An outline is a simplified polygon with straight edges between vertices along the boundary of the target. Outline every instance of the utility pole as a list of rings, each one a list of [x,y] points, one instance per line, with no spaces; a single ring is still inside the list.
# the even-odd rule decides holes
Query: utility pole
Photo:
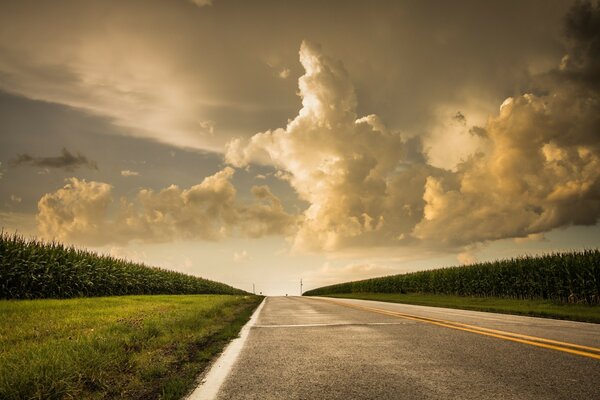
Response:
[[[303,286],[302,277],[300,280],[300,296],[302,296],[303,290]]]
[[[253,282],[253,294],[255,294],[255,285]]]

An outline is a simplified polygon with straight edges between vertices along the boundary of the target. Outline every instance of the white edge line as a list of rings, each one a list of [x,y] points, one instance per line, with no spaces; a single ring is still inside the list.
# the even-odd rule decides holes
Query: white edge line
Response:
[[[226,347],[219,357],[210,368],[200,383],[187,398],[187,400],[211,400],[215,399],[222,385],[236,361],[244,345],[252,326],[255,325],[262,308],[265,303],[266,297],[254,312],[248,322],[244,325],[240,331],[239,337],[232,340]]]

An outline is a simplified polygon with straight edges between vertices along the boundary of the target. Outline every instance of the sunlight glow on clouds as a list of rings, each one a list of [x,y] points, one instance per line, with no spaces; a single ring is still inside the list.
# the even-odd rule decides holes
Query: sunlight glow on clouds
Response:
[[[288,181],[302,199],[310,203],[294,241],[295,248],[327,251],[359,246],[401,246],[416,242],[453,248],[484,241],[515,237],[526,237],[566,226],[595,224],[600,214],[600,147],[595,136],[600,126],[598,90],[573,79],[588,71],[574,68],[569,73],[550,77],[546,95],[525,94],[504,102],[498,115],[490,117],[484,129],[479,128],[476,139],[483,142],[488,151],[468,154],[454,171],[434,167],[426,163],[410,162],[405,158],[405,144],[398,133],[388,131],[376,114],[359,118],[356,113],[357,100],[350,78],[341,63],[328,58],[317,45],[303,41],[299,58],[307,73],[298,80],[303,108],[286,127],[259,133],[248,140],[234,139],[227,145],[226,160],[235,167],[243,167],[253,162],[271,165],[280,170],[279,176]],[[581,66],[596,62],[583,59]],[[581,57],[598,57],[593,52]]]
[[[43,196],[38,203],[38,230],[46,238],[63,240],[71,242],[99,245],[110,243],[126,243],[130,241],[155,242],[164,242],[182,239],[220,240],[235,235],[257,238],[267,235],[285,234],[294,226],[296,218],[286,213],[280,201],[264,186],[256,186],[251,189],[257,201],[250,204],[240,203],[236,198],[236,191],[230,181],[234,173],[232,168],[227,167],[186,190],[173,185],[157,192],[149,189],[140,189],[134,199],[121,198],[116,213],[109,209],[113,202],[112,185],[100,182],[89,182],[72,177],[63,188]]]
[[[466,252],[471,245],[502,239],[535,238],[551,230],[572,225],[595,225],[600,215],[600,121],[598,31],[579,26],[596,9],[575,6],[567,19],[568,51],[554,70],[530,77],[532,90],[505,99],[490,116],[476,106],[456,109],[454,103],[437,104],[437,124],[421,135],[404,135],[388,127],[377,114],[359,115],[357,95],[352,78],[342,63],[326,55],[318,44],[303,40],[298,57],[305,73],[297,80],[302,106],[286,126],[227,141],[224,159],[229,166],[187,189],[172,185],[161,190],[137,189],[135,196],[116,199],[112,184],[71,177],[65,186],[43,196],[38,203],[38,228],[43,237],[87,243],[167,242],[177,240],[220,240],[234,236],[257,238],[267,235],[286,236],[294,251],[341,252],[362,249],[412,249]],[[188,92],[184,77],[172,73],[174,67],[164,56],[156,62],[144,47],[116,67],[111,60],[124,56],[131,48],[110,45],[94,36],[88,37],[85,48],[69,47],[60,55],[72,60],[63,79],[75,81],[54,90],[29,68],[19,68],[19,55],[0,62],[3,71],[14,73],[14,91],[110,115],[119,124],[148,130],[151,138],[200,149],[203,138],[217,136],[215,120],[198,118],[195,111],[201,102]],[[252,202],[241,201],[232,182],[234,168],[250,168],[257,164],[274,170],[253,175],[260,180],[273,176],[288,183],[299,199],[309,204],[295,216],[286,211],[281,200],[265,185],[251,186]],[[44,165],[64,159],[82,166],[88,161],[83,155],[76,157],[65,150],[61,159],[23,155],[20,164]],[[268,65],[280,78],[288,78],[292,71],[278,61]],[[127,177],[141,175],[136,171],[121,169],[120,174]],[[49,63],[49,54],[41,53],[36,62]]]

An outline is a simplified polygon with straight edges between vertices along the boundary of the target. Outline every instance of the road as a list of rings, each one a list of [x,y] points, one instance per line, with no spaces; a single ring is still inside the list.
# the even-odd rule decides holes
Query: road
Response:
[[[296,297],[268,297],[254,324],[250,329],[244,345],[218,393],[217,399],[519,399],[600,399],[600,325],[526,317],[358,300]]]

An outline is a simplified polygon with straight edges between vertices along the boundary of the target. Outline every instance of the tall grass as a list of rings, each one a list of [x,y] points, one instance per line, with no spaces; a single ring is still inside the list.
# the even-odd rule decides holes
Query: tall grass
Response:
[[[57,242],[46,242],[34,239],[28,240],[19,235],[2,232],[0,236],[0,298],[10,299],[60,298],[95,296],[158,294],[245,294],[246,292],[221,283],[173,271],[148,266],[109,256],[102,256],[92,252],[67,246]]]
[[[0,300],[0,400],[130,399],[181,399],[187,391],[195,386],[194,382],[210,360],[238,333],[262,299],[258,296],[202,295],[154,295],[150,296],[117,296],[93,298],[27,300]]]
[[[551,300],[562,303],[575,303],[600,304],[600,249],[557,253],[534,257],[529,256],[498,261],[481,263],[465,266],[444,268],[337,284],[306,291],[304,295],[320,295],[346,293],[421,293],[465,296],[511,298],[516,299],[540,299]]]

